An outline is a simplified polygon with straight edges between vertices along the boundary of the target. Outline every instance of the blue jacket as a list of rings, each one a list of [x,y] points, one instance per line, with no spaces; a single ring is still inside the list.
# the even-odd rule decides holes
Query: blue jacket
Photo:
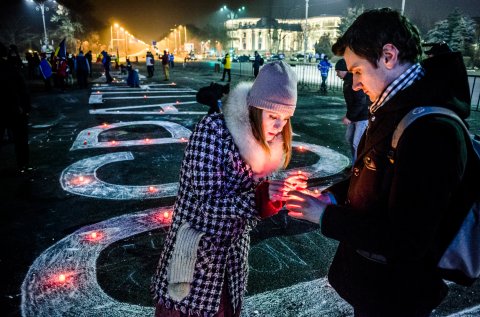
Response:
[[[321,74],[321,76],[328,76],[329,69],[332,68],[332,65],[328,60],[322,59],[317,66],[318,70],[320,70]]]

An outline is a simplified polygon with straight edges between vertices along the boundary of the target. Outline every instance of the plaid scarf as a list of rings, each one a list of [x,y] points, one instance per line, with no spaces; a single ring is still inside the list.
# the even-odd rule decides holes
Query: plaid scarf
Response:
[[[371,106],[369,111],[373,114],[388,101],[400,91],[408,87],[416,81],[424,77],[424,70],[420,64],[416,63],[409,68],[395,80],[389,85],[388,85],[379,98],[377,98]]]

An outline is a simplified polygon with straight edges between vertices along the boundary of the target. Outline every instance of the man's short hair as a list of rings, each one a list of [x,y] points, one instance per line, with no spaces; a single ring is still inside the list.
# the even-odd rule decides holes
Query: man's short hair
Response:
[[[400,62],[417,62],[422,51],[419,32],[416,26],[410,22],[407,18],[396,11],[389,8],[380,8],[366,11],[359,16],[357,18],[342,36],[337,39],[336,43],[332,46],[332,50],[335,55],[342,56],[347,47],[357,55],[366,59],[375,67],[383,52],[383,46],[387,44],[392,44],[398,49],[399,53],[398,57]]]

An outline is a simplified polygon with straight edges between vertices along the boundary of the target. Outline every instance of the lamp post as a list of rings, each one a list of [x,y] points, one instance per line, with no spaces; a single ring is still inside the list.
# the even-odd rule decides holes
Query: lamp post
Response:
[[[176,32],[176,28],[172,29],[169,30],[173,31],[174,41],[174,51],[176,55],[177,49],[177,39]]]
[[[308,41],[307,37],[308,19],[308,10],[309,4],[308,6],[309,0],[305,0],[305,19],[304,38],[304,63],[308,62],[307,61],[307,54],[306,56],[307,51]]]
[[[243,6],[237,9],[238,10],[233,10],[229,9],[225,4],[224,6],[220,8],[220,12],[225,12],[227,17],[227,19],[232,19],[238,18],[239,14],[245,11],[245,7]],[[231,37],[230,42],[230,50],[233,51],[233,40]],[[225,27],[227,31],[227,36],[228,34],[227,21],[225,21]]]
[[[48,4],[49,0],[27,0],[31,3],[37,4],[36,5],[36,10],[41,12],[43,25],[44,33],[43,45],[45,46],[45,52],[49,47],[48,42],[48,38],[46,26],[45,17],[45,11],[47,11],[48,12],[50,8],[49,8],[47,4]],[[52,3],[56,4],[56,1],[53,0]]]

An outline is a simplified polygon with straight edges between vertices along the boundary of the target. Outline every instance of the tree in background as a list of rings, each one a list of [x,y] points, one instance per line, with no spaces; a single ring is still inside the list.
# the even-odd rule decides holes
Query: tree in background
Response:
[[[447,19],[436,22],[433,28],[429,30],[425,37],[425,42],[430,43],[435,43],[445,41],[453,51],[459,51],[466,56],[474,56],[474,45],[476,41],[475,35],[476,29],[476,24],[474,20],[469,17],[464,15],[456,8],[452,13],[448,15]]]
[[[359,15],[363,13],[365,9],[363,5],[359,7],[349,7],[345,13],[341,18],[341,20],[337,28],[338,30],[338,35],[339,37],[343,35],[349,27]]]
[[[323,53],[330,56],[333,53],[331,52],[332,42],[329,34],[323,34],[320,38],[318,42],[316,42],[314,46],[315,50],[315,52],[319,54]]]
[[[58,26],[54,32],[55,37],[59,39],[66,38],[67,51],[72,52],[76,52],[79,47],[81,42],[80,37],[84,30],[83,24],[74,18],[69,9],[62,5],[58,5],[56,12],[51,18],[51,22],[57,23]]]

